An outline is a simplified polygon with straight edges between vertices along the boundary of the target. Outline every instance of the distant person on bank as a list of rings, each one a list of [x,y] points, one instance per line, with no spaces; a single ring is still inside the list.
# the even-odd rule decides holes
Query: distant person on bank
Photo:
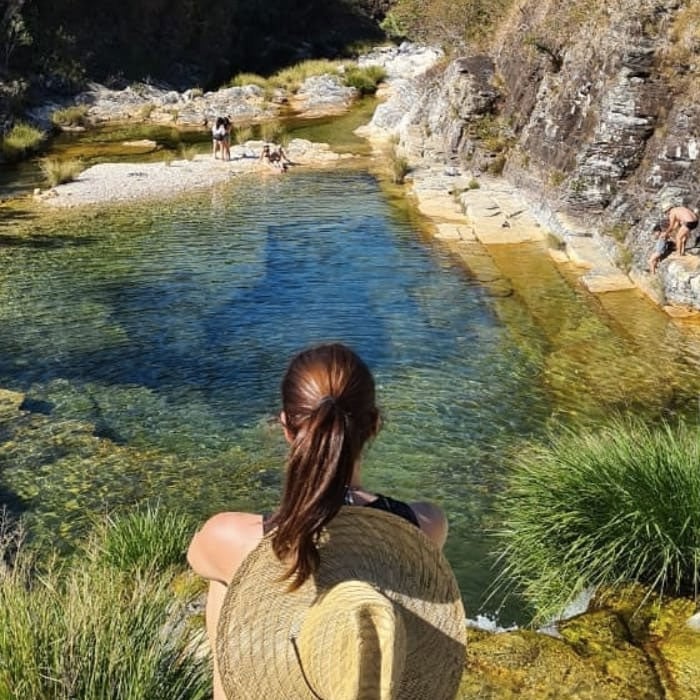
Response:
[[[674,247],[673,243],[670,239],[670,235],[666,231],[662,222],[655,225],[653,230],[656,240],[654,250],[648,261],[650,274],[655,274],[658,264],[670,254]]]
[[[225,121],[224,117],[217,117],[216,121],[212,129],[212,151],[214,159],[217,159],[217,153],[221,153],[222,161],[225,157],[225,140],[227,135]]]
[[[677,206],[667,203],[664,207],[664,211],[667,216],[668,220],[667,226],[664,230],[665,234],[670,237],[675,233],[675,245],[676,249],[681,256],[685,255],[686,244],[691,231],[696,229],[698,225],[698,215],[690,209],[684,206]]]

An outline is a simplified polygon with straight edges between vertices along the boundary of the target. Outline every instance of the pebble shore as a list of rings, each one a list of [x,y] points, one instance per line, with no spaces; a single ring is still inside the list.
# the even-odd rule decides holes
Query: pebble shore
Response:
[[[181,160],[145,163],[102,163],[86,169],[75,180],[35,194],[38,199],[53,207],[72,207],[171,197],[189,191],[208,188],[227,181],[244,173],[257,172],[263,175],[279,175],[284,173],[278,168],[260,161],[259,156],[263,146],[263,141],[250,141],[243,145],[231,147],[231,161],[216,160],[210,155],[198,155],[190,160]],[[294,138],[284,150],[292,162],[291,169],[298,167],[319,167],[353,158],[352,154],[339,154],[332,151],[328,145]]]

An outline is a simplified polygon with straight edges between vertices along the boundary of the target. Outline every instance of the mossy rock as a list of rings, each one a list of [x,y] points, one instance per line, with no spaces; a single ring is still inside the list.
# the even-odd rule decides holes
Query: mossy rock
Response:
[[[688,620],[697,610],[696,602],[686,598],[650,599],[641,587],[629,587],[595,596],[588,612],[558,624],[560,639],[525,629],[497,634],[469,629],[468,635],[466,667],[458,697],[462,700],[481,698],[531,700],[560,699],[587,700],[650,700],[665,698],[688,700],[700,697],[700,632],[689,627]]]
[[[614,612],[627,628],[633,642],[645,651],[653,666],[667,697],[677,700],[694,700],[700,696],[700,632],[688,626],[688,619],[698,611],[698,606],[692,599],[681,597],[661,599],[657,596],[648,596],[640,586],[630,586],[616,592],[607,591],[593,600],[592,606],[603,607]]]
[[[596,646],[583,653],[565,640],[526,630],[484,635],[470,632],[467,647],[467,663],[459,694],[460,699],[482,698],[532,700],[561,698],[580,700],[650,700],[662,697],[661,690],[645,654],[625,641],[623,628],[611,621],[596,619],[593,625]]]

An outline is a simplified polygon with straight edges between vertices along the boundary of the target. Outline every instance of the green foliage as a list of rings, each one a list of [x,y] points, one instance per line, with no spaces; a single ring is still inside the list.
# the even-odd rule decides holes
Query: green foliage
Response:
[[[478,189],[480,188],[480,184],[479,181],[474,178],[471,178],[467,185],[467,188],[471,190]]]
[[[249,72],[244,72],[236,75],[227,83],[227,87],[243,87],[249,85],[255,85],[261,88],[266,89],[268,86],[268,81],[269,80],[258,74]]]
[[[497,533],[505,566],[503,577],[516,581],[537,609],[539,621],[557,614],[580,592],[590,586],[614,586],[630,582],[642,583],[649,591],[698,595],[700,580],[700,428],[681,423],[674,427],[663,421],[651,428],[635,418],[616,418],[600,429],[554,428],[544,441],[527,444],[514,458],[505,491],[500,498],[498,507],[502,524]]]
[[[177,598],[173,592],[173,575],[151,567],[126,573],[101,562],[93,543],[69,564],[60,567],[55,560],[41,567],[23,546],[21,538],[5,527],[0,547],[0,559],[12,561],[0,574],[0,697],[18,700],[69,700],[73,698],[118,698],[122,700],[204,700],[210,697],[211,684],[208,658],[200,652],[203,634],[200,628],[184,624],[187,600]]]
[[[187,0],[137,2],[129,0],[117,4],[99,0],[78,0],[54,2],[50,0],[6,0],[6,4],[21,6],[20,16],[24,33],[8,34],[8,27],[0,25],[0,71],[6,53],[11,54],[12,70],[24,75],[48,75],[57,87],[76,87],[76,83],[89,79],[121,87],[126,82],[147,80],[168,82],[178,89],[186,89],[195,81],[208,90],[225,83],[232,75],[246,71],[268,75],[298,59],[300,46],[306,44],[322,55],[347,56],[347,45],[381,41],[383,37],[375,22],[367,17],[367,3],[362,0],[331,2],[324,0],[273,0],[246,2],[235,0],[209,4]],[[9,40],[13,37],[32,40],[32,47]],[[0,23],[8,13],[0,11]]]
[[[12,55],[18,47],[31,45],[32,38],[26,25],[22,10],[24,4],[24,0],[7,0],[5,7],[0,14],[0,46],[2,46],[2,54],[3,66],[6,71],[9,68]]]
[[[45,137],[44,132],[23,122],[18,122],[12,128],[4,137],[0,146],[3,156],[8,160],[14,160],[19,159],[30,153],[34,152],[39,149]]]
[[[358,90],[362,95],[373,94],[376,92],[378,86],[386,77],[386,72],[382,66],[370,65],[363,67],[352,66],[345,69],[344,76],[345,84]]]
[[[271,121],[264,122],[259,125],[259,130],[260,138],[264,141],[272,143],[278,143],[285,131],[284,127],[280,121],[276,120],[269,120]]]
[[[169,511],[157,505],[149,505],[117,517],[110,516],[97,525],[94,545],[100,564],[107,564],[125,572],[150,569],[161,571],[184,564],[187,546],[195,530],[195,524],[183,515]]]
[[[283,88],[292,92],[296,92],[306,79],[315,76],[329,74],[333,74],[337,75],[341,63],[337,61],[333,61],[325,59],[314,59],[304,61],[283,69],[271,76],[268,81],[271,86]]]
[[[499,19],[504,16],[513,4],[513,0],[397,0],[381,25],[388,35],[398,38],[406,37],[426,43],[435,43],[452,48],[463,48],[470,43],[483,44],[490,35],[493,28]]]
[[[69,126],[82,126],[86,124],[89,107],[86,105],[73,105],[68,107],[55,110],[51,116],[51,122],[56,126],[62,127]]]
[[[72,159],[64,160],[57,158],[43,158],[40,163],[40,167],[45,179],[50,187],[54,187],[61,184],[73,181],[85,168],[84,164],[78,159]]]

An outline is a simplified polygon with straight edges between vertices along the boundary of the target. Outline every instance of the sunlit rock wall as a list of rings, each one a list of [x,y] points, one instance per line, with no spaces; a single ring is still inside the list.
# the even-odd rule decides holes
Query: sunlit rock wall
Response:
[[[652,227],[662,216],[660,201],[669,194],[675,202],[698,209],[700,195],[700,0],[621,0],[615,3],[575,0],[528,0],[517,4],[490,41],[487,53],[458,59],[441,71],[435,69],[422,77],[422,92],[407,99],[406,113],[396,129],[409,152],[442,157],[446,165],[499,173],[529,191],[540,218],[559,236],[594,236],[609,256],[659,302],[700,307],[700,249],[691,249],[689,256],[668,258],[654,278],[646,273],[647,259],[653,248]]]

